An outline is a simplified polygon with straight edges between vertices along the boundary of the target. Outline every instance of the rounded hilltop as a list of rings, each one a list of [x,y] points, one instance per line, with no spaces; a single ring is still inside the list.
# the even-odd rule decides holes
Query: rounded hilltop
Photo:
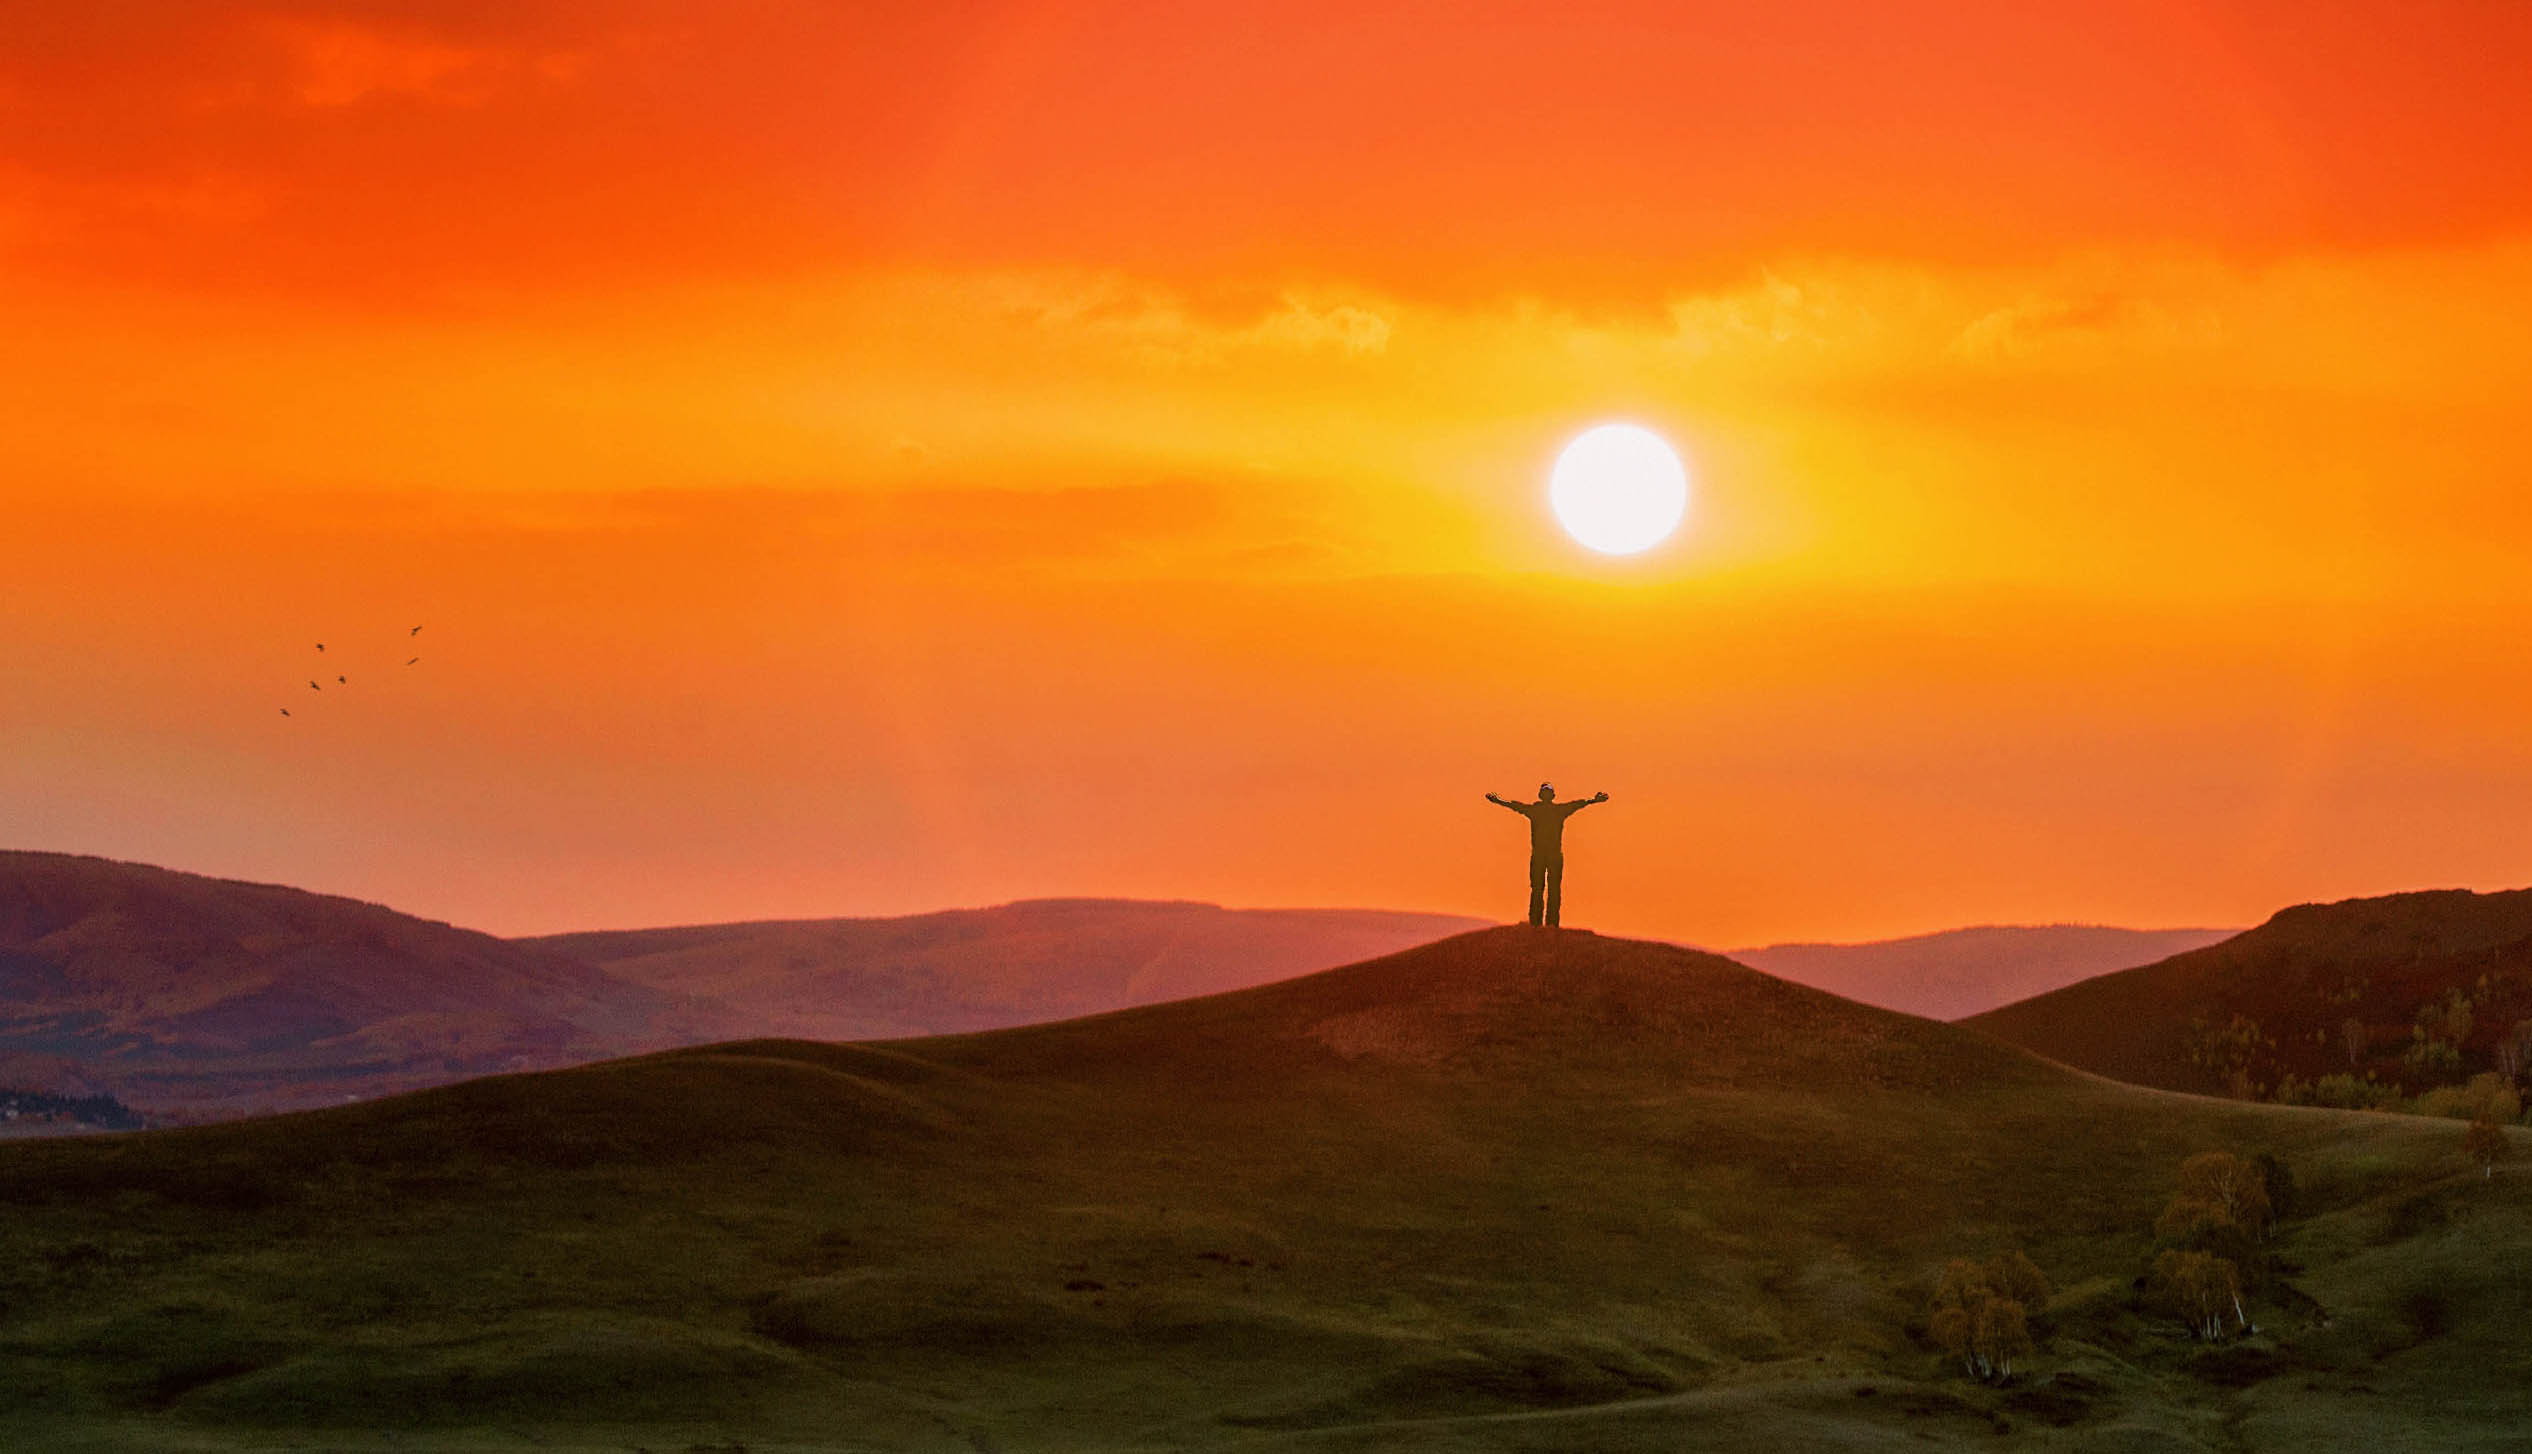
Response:
[[[1255,988],[1059,1023],[922,1042],[928,1058],[1004,1068],[1053,1068],[1058,1063],[1158,1071],[1202,1065],[1260,1072],[1383,1068],[1540,1077],[1642,1071],[1669,1082],[1762,1086],[1961,1086],[2064,1074],[2035,1057],[1977,1034],[1858,1003],[1770,976],[1717,955],[1664,943],[1603,936],[1587,931],[1509,926],[1472,931],[1383,957]]]

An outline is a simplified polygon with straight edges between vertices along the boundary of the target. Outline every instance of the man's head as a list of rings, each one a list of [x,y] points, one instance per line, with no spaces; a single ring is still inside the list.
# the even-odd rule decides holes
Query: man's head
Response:
[[[1555,797],[1555,791],[1551,782],[1542,782],[1539,787],[1537,797],[1538,801],[1544,802],[1553,801]]]

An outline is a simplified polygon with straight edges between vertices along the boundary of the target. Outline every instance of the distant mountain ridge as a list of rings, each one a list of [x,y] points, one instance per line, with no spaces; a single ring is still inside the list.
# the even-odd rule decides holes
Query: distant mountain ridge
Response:
[[[499,1071],[549,1067],[727,1034],[735,1025],[565,956],[340,897],[68,854],[0,852],[0,1062],[26,1067],[68,1063],[85,1086],[11,1086],[34,1091],[107,1086],[129,1103],[215,1114],[330,1103]]]
[[[1784,943],[1726,952],[1734,960],[1779,976],[1866,1003],[1941,1020],[1958,1019],[2092,977],[2153,962],[2230,937],[2236,930],[2207,928],[2133,929],[2092,925],[2059,924],[2030,926],[1978,926],[1885,940],[1854,943]]]
[[[1443,938],[1479,922],[1451,916],[1332,910],[1230,910],[1207,904],[1062,899],[894,919],[818,920],[625,931],[510,941],[346,898],[75,855],[0,851],[0,1090],[77,1098],[109,1095],[154,1116],[200,1119],[339,1103],[494,1073],[570,1065],[657,1049],[762,1035],[865,1039],[975,1029],[1089,1013],[1282,978]]]
[[[521,942],[555,950],[666,993],[705,997],[748,1018],[760,1034],[835,1040],[891,1038],[1002,1028],[1238,989],[1383,955],[1486,926],[1465,916],[1343,909],[1231,909],[1200,902],[1057,898],[901,917],[770,921],[555,935]]]
[[[2255,928],[2217,944],[2079,983],[1970,1017],[1964,1023],[2070,1065],[2139,1084],[2207,1093],[2272,1091],[2283,1076],[2366,1075],[2415,1090],[2492,1067],[2499,1044],[2532,1015],[2532,889],[2490,893],[2435,890],[2289,907]],[[2447,1038],[2452,1053],[2423,1053],[2422,1039]],[[2458,1020],[2445,1013],[2457,994],[2466,1003]],[[2421,1026],[2421,1012],[2433,1008],[2432,1026]]]

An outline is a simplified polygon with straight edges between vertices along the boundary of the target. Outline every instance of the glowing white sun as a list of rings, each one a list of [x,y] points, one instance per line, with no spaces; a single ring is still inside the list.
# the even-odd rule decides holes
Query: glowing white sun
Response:
[[[1637,554],[1667,539],[1681,524],[1688,502],[1688,474],[1678,454],[1660,435],[1637,425],[1614,423],[1597,426],[1575,437],[1558,456],[1550,477],[1549,498],[1558,521],[1576,541],[1595,551],[1615,555]]]

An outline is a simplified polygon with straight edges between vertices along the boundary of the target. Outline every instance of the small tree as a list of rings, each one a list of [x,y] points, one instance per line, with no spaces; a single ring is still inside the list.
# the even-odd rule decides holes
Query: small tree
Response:
[[[1928,1324],[1929,1337],[1949,1356],[1962,1360],[1965,1370],[1976,1376],[1977,1369],[1971,1354],[1971,1345],[1975,1329],[1974,1317],[1970,1309],[1962,1306],[1939,1306],[1934,1309]]]
[[[2025,1308],[2020,1301],[2006,1297],[1994,1297],[1983,1304],[1975,1314],[1972,1341],[1974,1354],[1989,1370],[1992,1381],[2001,1382],[2010,1379],[2015,1359],[2028,1357],[2034,1349],[2027,1328]]]
[[[2184,1048],[2190,1062],[2213,1073],[2224,1087],[2226,1094],[2242,1099],[2257,1099],[2262,1091],[2255,1072],[2260,1061],[2273,1055],[2275,1043],[2253,1019],[2235,1011],[2222,1026],[2210,1024],[2203,1015],[2193,1017],[2184,1034]]]
[[[1992,1295],[1994,1290],[1984,1267],[1970,1259],[1954,1258],[1947,1262],[1935,1295],[1935,1306],[1970,1306]]]
[[[2468,994],[2459,989],[2450,990],[2440,999],[2421,1005],[2414,1018],[2411,1043],[2402,1056],[2403,1065],[2424,1083],[2440,1082],[2458,1071],[2462,1064],[2461,1047],[2467,1039],[2474,1023],[2473,1002]]]
[[[1983,1268],[1971,1260],[1956,1258],[1947,1263],[1936,1290],[1928,1326],[1930,1336],[1947,1354],[1961,1359],[1966,1372],[1983,1379],[1986,1375],[1975,1346],[1979,1311],[1996,1296]]]
[[[2522,1117],[2523,1105],[2521,1096],[2508,1078],[2492,1072],[2473,1076],[2464,1088],[2465,1103],[2474,1119],[2485,1119],[2501,1124],[2514,1122]]]
[[[2498,1073],[2510,1082],[2522,1078],[2528,1066],[2532,1066],[2532,1020],[2522,1020],[2517,1022],[2509,1034],[2499,1039],[2494,1049],[2495,1065]]]
[[[2298,1187],[2291,1168],[2273,1153],[2261,1152],[2251,1160],[2260,1174],[2268,1201],[2272,1223],[2290,1218],[2295,1212],[2298,1199]]]
[[[2011,1250],[1982,1265],[1964,1258],[1949,1261],[1937,1286],[1928,1322],[1928,1335],[1947,1355],[1960,1359],[1966,1372],[1982,1381],[2001,1382],[2010,1378],[2015,1362],[2033,1353],[2027,1304],[2046,1299],[2048,1282],[2027,1256]]]
[[[2493,1072],[2482,1072],[2463,1085],[2438,1087],[2421,1094],[2413,1105],[2417,1114],[2464,1120],[2486,1119],[2502,1125],[2516,1121],[2522,1114],[2521,1096],[2511,1083]]]
[[[2273,1212],[2265,1175],[2257,1164],[2225,1152],[2209,1152],[2190,1157],[2180,1168],[2179,1189],[2156,1223],[2157,1235],[2165,1241],[2187,1245],[2216,1244],[2219,1250],[2240,1252],[2264,1239]]]
[[[2239,1271],[2231,1261],[2203,1252],[2174,1249],[2163,1252],[2156,1261],[2153,1280],[2164,1300],[2201,1341],[2218,1341],[2224,1334],[2223,1316],[2228,1309],[2241,1327],[2249,1326],[2240,1301]]]
[[[2220,1151],[2191,1156],[2180,1169],[2178,1190],[2155,1223],[2156,1236],[2168,1246],[2154,1264],[2154,1280],[2165,1302],[2209,1342],[2223,1335],[2221,1313],[2229,1307],[2238,1326],[2249,1326],[2241,1301],[2243,1269],[2262,1262],[2260,1246],[2274,1214],[2270,1173],[2257,1163]]]
[[[2465,1133],[2464,1145],[2465,1154],[2482,1165],[2484,1180],[2492,1178],[2494,1162],[2510,1154],[2510,1144],[2502,1128],[2495,1120],[2484,1116],[2472,1119]]]
[[[2021,1304],[2025,1309],[2045,1307],[2051,1288],[2044,1274],[2022,1251],[2015,1249],[2000,1254],[1988,1262],[1985,1269],[1988,1280],[2000,1296]]]

